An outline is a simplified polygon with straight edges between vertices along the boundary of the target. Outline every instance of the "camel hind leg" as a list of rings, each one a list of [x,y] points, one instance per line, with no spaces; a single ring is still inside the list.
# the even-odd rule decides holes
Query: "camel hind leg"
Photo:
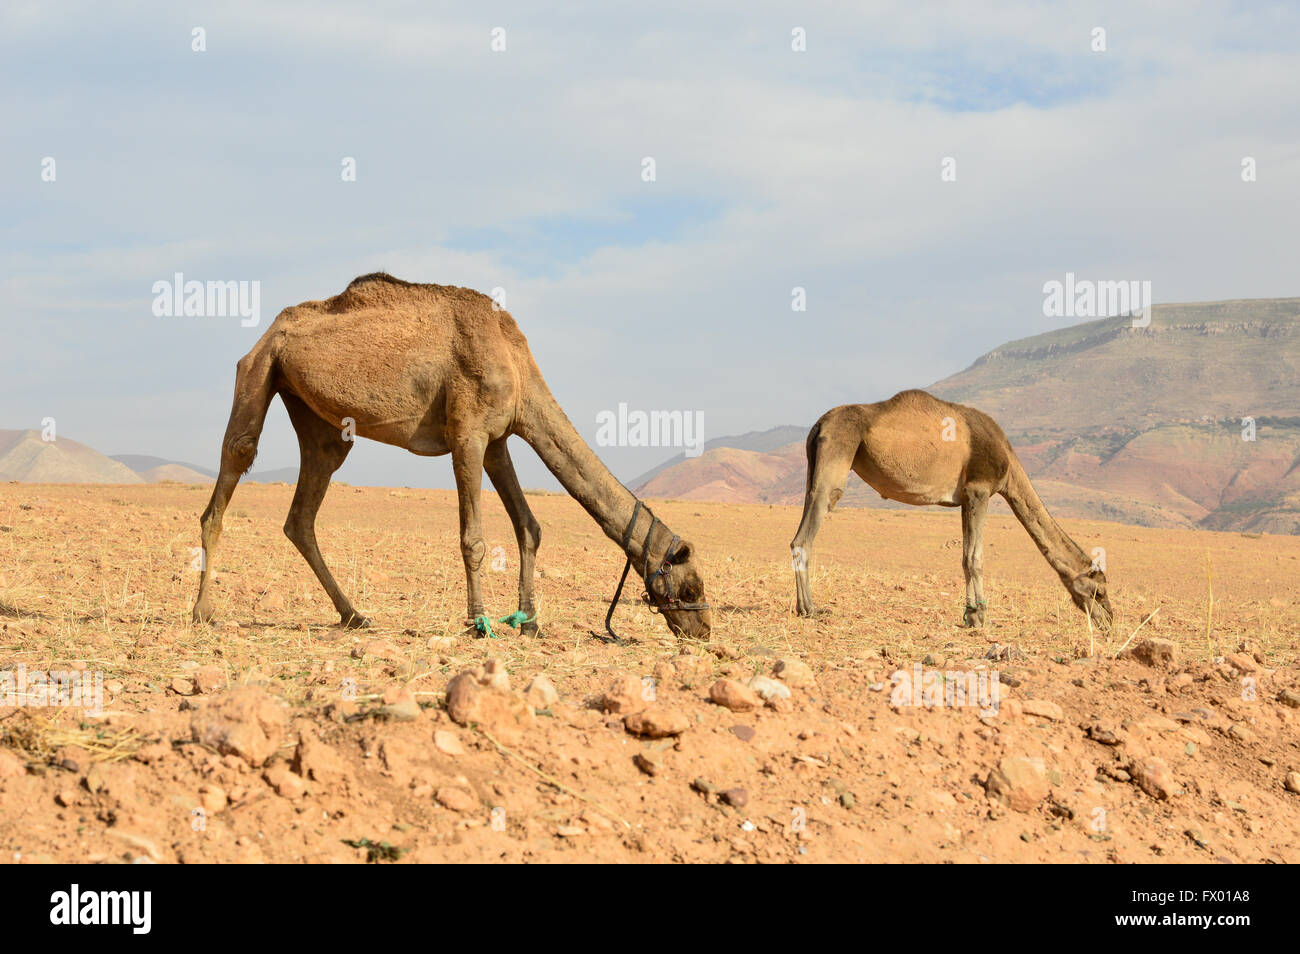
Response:
[[[219,474],[210,501],[201,519],[202,549],[200,557],[201,581],[191,616],[195,622],[210,622],[213,617],[210,595],[213,561],[221,533],[224,512],[241,476],[251,468],[269,404],[274,394],[273,375],[273,359],[263,351],[256,349],[238,362],[233,406],[223,441]]]
[[[351,628],[369,627],[371,621],[357,612],[337,583],[325,563],[318,546],[314,528],[316,517],[329,486],[332,475],[342,465],[353,445],[352,440],[345,440],[341,430],[318,416],[296,395],[283,391],[282,397],[300,444],[301,463],[294,497],[284,527],[284,532],[306,560],[338,611],[342,625]]]
[[[810,435],[806,449],[808,464],[808,479],[802,519],[791,545],[792,561],[796,579],[796,613],[801,616],[815,616],[829,611],[816,607],[812,600],[809,577],[812,544],[818,534],[824,517],[835,505],[841,497],[861,440],[856,435],[851,443],[835,440],[819,422]]]
[[[962,502],[963,556],[963,569],[966,581],[966,597],[963,621],[969,627],[983,627],[986,620],[986,604],[984,596],[982,576],[983,558],[983,536],[986,519],[989,496],[987,492],[968,488]]]

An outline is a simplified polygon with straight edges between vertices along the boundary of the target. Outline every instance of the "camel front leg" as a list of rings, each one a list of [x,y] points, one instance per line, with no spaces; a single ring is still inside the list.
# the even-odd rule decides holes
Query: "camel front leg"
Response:
[[[492,636],[491,620],[485,615],[481,585],[481,569],[487,552],[481,525],[481,483],[484,464],[484,447],[482,443],[467,440],[452,449],[453,468],[458,494],[461,538],[460,543],[467,584],[467,624],[483,635]]]
[[[962,505],[963,555],[963,569],[966,581],[966,597],[963,621],[969,627],[984,627],[986,620],[986,607],[982,579],[983,535],[986,519],[989,495],[985,492],[968,489]]]
[[[540,527],[526,501],[506,445],[504,437],[488,446],[484,461],[484,466],[510,517],[515,531],[520,557],[518,609],[515,618],[524,635],[539,636],[534,599],[534,582],[535,556],[540,543]]]

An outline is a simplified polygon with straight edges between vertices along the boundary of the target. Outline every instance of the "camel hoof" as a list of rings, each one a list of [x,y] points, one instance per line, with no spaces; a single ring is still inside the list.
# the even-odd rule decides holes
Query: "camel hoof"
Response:
[[[968,628],[984,628],[986,624],[986,614],[984,608],[967,608],[963,618],[964,625]]]
[[[373,624],[371,619],[358,614],[354,613],[347,616],[342,616],[340,624],[343,628],[352,629],[362,629],[371,628]]]
[[[533,622],[526,622],[521,625],[521,635],[537,638],[541,636],[539,626],[534,620]]]
[[[210,607],[206,606],[196,605],[192,612],[192,621],[197,624],[208,624],[212,623],[215,617],[215,613]]]
[[[797,613],[798,616],[806,618],[816,618],[829,616],[833,615],[833,611],[826,607],[819,607],[815,606],[808,610],[800,609]]]

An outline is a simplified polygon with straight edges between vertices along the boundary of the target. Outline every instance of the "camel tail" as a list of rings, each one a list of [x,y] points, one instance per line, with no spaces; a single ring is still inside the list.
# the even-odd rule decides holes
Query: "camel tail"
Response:
[[[806,497],[811,492],[816,465],[818,443],[822,422],[820,418],[810,430],[806,442],[807,471],[806,476]]]

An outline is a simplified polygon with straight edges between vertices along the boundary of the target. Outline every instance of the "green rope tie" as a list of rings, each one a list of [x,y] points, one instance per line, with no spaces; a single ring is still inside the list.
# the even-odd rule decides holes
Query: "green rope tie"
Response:
[[[497,620],[500,623],[506,624],[512,628],[519,628],[522,624],[534,622],[536,619],[536,612],[530,617],[526,615],[523,611],[517,611],[502,617]]]
[[[473,624],[473,628],[482,635],[493,639],[498,638],[492,630],[492,621],[487,615],[479,615],[474,618]]]

